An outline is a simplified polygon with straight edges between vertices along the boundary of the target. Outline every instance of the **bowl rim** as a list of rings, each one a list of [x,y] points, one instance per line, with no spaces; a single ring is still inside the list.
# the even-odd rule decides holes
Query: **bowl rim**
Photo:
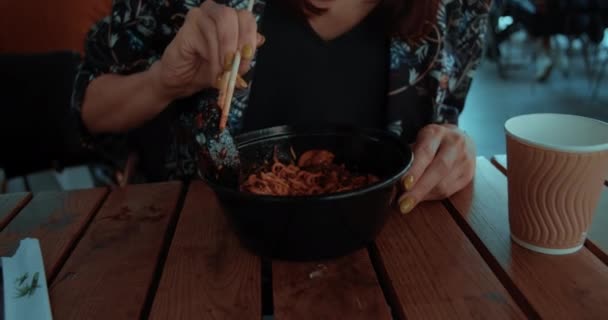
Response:
[[[295,202],[299,201],[314,202],[330,201],[349,198],[382,189],[393,184],[407,173],[411,167],[414,160],[414,155],[410,146],[402,142],[398,136],[392,132],[378,129],[365,129],[347,126],[327,126],[311,127],[285,126],[277,126],[244,133],[235,137],[235,142],[239,148],[241,145],[254,143],[260,140],[265,140],[274,138],[289,134],[320,135],[325,135],[329,134],[336,135],[364,135],[392,143],[407,157],[409,154],[409,161],[398,172],[379,182],[359,189],[322,195],[287,196],[259,195],[240,191],[234,188],[223,186],[208,179],[198,170],[199,177],[214,190],[224,193],[237,195],[242,198],[249,199],[262,200],[266,202]]]

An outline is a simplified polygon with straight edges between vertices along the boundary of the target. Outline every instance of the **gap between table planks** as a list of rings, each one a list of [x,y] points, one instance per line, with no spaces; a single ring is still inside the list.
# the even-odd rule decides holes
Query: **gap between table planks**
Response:
[[[406,217],[397,213],[392,215],[376,241],[377,251],[382,277],[390,281],[389,291],[396,296],[388,298],[392,301],[396,301],[397,313],[400,318],[414,319],[435,318],[469,319],[474,318],[513,319],[524,319],[526,316],[515,302],[471,243],[440,202],[422,204]]]
[[[202,182],[196,181],[190,185],[185,202],[167,258],[162,276],[150,314],[150,319],[258,319],[262,316],[261,279],[261,266],[260,259],[241,248],[237,238],[220,209],[219,204],[212,190]]]
[[[507,287],[512,286],[514,291],[522,293],[533,309],[541,318],[556,319],[603,318],[608,312],[608,267],[589,251],[585,248],[575,254],[564,256],[553,256],[534,253],[511,242],[509,229],[507,199],[507,178],[485,158],[478,158],[474,184],[449,199],[453,216],[486,259],[495,272]]]
[[[86,228],[91,219],[107,194],[107,189],[92,189],[70,192],[42,192],[34,196],[25,207],[18,212],[0,234],[0,256],[11,256],[22,238],[30,237],[38,239],[40,243],[47,279],[50,283]],[[3,198],[8,197],[3,194]],[[18,210],[18,206],[13,210]]]
[[[588,232],[588,238],[585,244],[589,250],[590,250],[608,266],[608,232],[606,232],[608,229],[608,188],[604,188],[592,223]],[[507,159],[506,155],[497,155],[492,158],[492,162],[503,174],[507,175]]]
[[[157,184],[133,185],[114,190],[107,199],[50,287],[50,296],[54,317],[58,319],[136,319],[140,318],[146,307],[149,291],[153,287],[154,281],[165,246],[166,236],[177,214],[176,210],[182,185],[176,182]]]

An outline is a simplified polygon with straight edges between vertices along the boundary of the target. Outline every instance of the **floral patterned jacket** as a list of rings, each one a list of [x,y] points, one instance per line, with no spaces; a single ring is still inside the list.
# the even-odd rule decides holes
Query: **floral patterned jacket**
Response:
[[[435,25],[432,32],[415,45],[409,45],[398,38],[392,38],[390,46],[390,72],[386,128],[401,135],[405,108],[411,108],[412,94],[418,99],[429,100],[431,118],[428,123],[457,123],[458,117],[463,108],[473,72],[481,59],[487,15],[491,0],[441,0]],[[111,15],[94,25],[86,41],[86,53],[77,75],[72,102],[74,110],[82,129],[83,143],[101,153],[116,166],[121,166],[129,151],[129,134],[91,136],[82,125],[80,111],[87,86],[95,78],[105,73],[129,74],[145,70],[161,58],[161,54],[180,28],[189,9],[199,6],[203,0],[115,0]],[[212,103],[216,103],[217,95],[215,90],[209,90],[173,103],[178,111],[171,119],[169,149],[164,155],[154,155],[165,157],[163,168],[167,179],[193,176],[196,166],[195,154],[188,128],[195,128],[196,114]],[[235,93],[228,122],[230,133],[239,133],[243,112],[248,103],[249,89],[244,89]],[[246,9],[247,0],[221,0],[217,2],[239,9]],[[263,16],[265,0],[256,0],[254,12],[259,25]],[[246,76],[250,78],[256,67],[253,59],[251,72]]]

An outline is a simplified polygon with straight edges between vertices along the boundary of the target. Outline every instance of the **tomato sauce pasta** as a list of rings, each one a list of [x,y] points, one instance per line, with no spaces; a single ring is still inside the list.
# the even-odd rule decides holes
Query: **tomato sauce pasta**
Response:
[[[277,160],[276,153],[272,164],[259,172],[249,175],[240,185],[241,191],[260,195],[291,196],[322,195],[359,189],[379,181],[378,177],[370,174],[364,175],[356,175],[348,171],[343,164],[338,165],[334,163],[335,154],[325,150],[311,150],[302,154],[296,163],[285,164]]]

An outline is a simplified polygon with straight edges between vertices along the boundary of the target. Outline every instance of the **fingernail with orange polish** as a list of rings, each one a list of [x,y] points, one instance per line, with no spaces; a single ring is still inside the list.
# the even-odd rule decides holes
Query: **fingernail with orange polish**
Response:
[[[415,178],[411,175],[409,175],[405,177],[403,181],[404,187],[406,191],[410,191],[413,187],[415,182]]]
[[[241,52],[243,59],[250,60],[253,58],[254,51],[253,46],[249,44],[245,44],[242,49],[242,52]]]
[[[399,204],[401,213],[403,214],[407,214],[411,212],[413,210],[416,203],[416,201],[413,197],[409,196],[408,196],[401,200]]]

